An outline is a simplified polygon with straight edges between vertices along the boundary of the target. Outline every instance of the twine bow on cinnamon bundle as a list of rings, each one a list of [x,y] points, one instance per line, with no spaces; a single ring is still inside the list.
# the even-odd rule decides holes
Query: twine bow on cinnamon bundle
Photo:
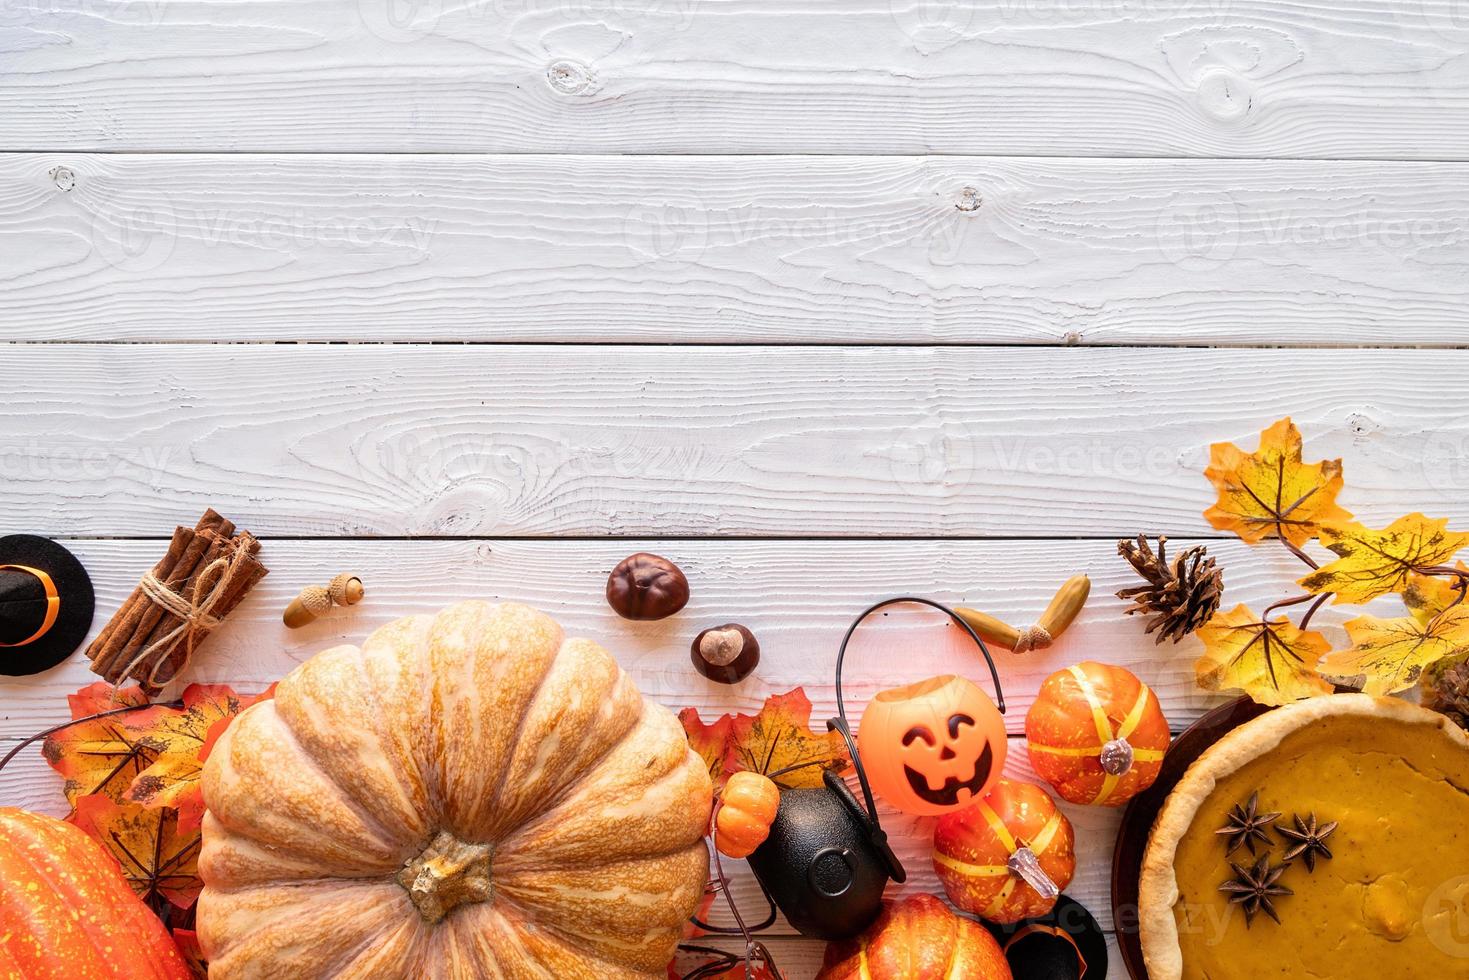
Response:
[[[193,528],[177,527],[164,557],[150,570],[88,649],[93,671],[116,686],[130,679],[137,680],[151,697],[183,670],[202,641],[219,625],[268,571],[256,557],[261,544],[247,531],[236,532],[235,525],[210,508]]]

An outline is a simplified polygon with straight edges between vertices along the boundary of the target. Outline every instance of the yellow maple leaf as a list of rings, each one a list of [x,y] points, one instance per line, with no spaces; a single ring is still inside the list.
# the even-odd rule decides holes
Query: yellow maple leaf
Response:
[[[1316,671],[1317,664],[1330,650],[1330,643],[1318,632],[1300,630],[1284,618],[1265,623],[1242,603],[1229,612],[1218,613],[1196,632],[1205,645],[1205,653],[1195,665],[1199,687],[1212,691],[1242,690],[1258,703],[1276,706],[1331,692],[1333,688]]]
[[[1408,689],[1417,683],[1424,670],[1444,658],[1469,654],[1469,606],[1459,605],[1445,610],[1426,624],[1411,616],[1391,619],[1361,616],[1344,624],[1352,643],[1351,648],[1328,655],[1321,663],[1320,670],[1327,675],[1351,680],[1366,693],[1384,696]]]
[[[1447,531],[1447,519],[1430,519],[1418,512],[1400,518],[1383,530],[1374,530],[1355,522],[1330,522],[1321,528],[1321,543],[1340,557],[1302,578],[1299,583],[1314,594],[1335,593],[1333,604],[1349,603],[1360,604],[1389,593],[1402,592],[1409,586],[1411,574],[1443,565],[1469,543],[1469,533]]]
[[[1443,610],[1458,604],[1462,599],[1461,593],[1455,588],[1456,578],[1433,576],[1410,573],[1403,594],[1404,605],[1413,617],[1421,623],[1426,625]],[[1462,560],[1455,564],[1456,570],[1469,572],[1469,568]]]
[[[1211,461],[1204,474],[1218,489],[1218,501],[1203,513],[1215,529],[1236,532],[1245,541],[1254,544],[1267,537],[1280,537],[1299,547],[1317,535],[1320,524],[1328,520],[1345,520],[1353,516],[1335,503],[1343,484],[1341,459],[1306,464],[1302,460],[1302,437],[1289,417],[1279,420],[1261,433],[1259,449],[1248,454],[1230,442],[1211,444]]]

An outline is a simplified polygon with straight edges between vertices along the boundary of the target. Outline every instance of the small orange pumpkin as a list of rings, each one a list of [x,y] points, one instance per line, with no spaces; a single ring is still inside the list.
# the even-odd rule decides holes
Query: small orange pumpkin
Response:
[[[722,802],[715,817],[716,843],[721,854],[733,858],[746,858],[766,840],[779,806],[779,790],[774,782],[762,774],[750,771],[739,771],[729,777],[722,794]]]
[[[1071,824],[1044,789],[1034,784],[1001,778],[987,797],[974,806],[939,818],[935,833],[933,857],[936,872],[950,900],[962,910],[997,923],[1007,924],[1046,914],[1052,909],[1060,892],[1069,884],[1075,872],[1074,832]]]
[[[1172,736],[1155,694],[1134,675],[1122,668],[1086,661],[1053,674],[1044,681],[1026,719],[1027,745],[1033,768],[1067,802],[1118,807],[1147,788],[1156,780]]]
[[[955,675],[945,675],[876,694],[863,712],[858,734],[858,749],[873,790],[898,809],[913,815],[938,815],[966,807],[986,793],[1003,768],[1008,744],[1003,718],[989,696],[974,683]]]
[[[952,977],[967,980],[1012,980],[1011,969],[998,943],[981,924],[959,916],[934,895],[916,894],[885,903],[884,911],[868,929],[858,936],[828,944],[817,980],[947,980]]]

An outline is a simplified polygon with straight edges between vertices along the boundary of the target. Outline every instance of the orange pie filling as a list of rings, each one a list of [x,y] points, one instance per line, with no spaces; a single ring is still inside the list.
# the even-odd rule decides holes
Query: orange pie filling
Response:
[[[1262,980],[1270,977],[1390,980],[1436,980],[1469,976],[1469,753],[1439,730],[1365,716],[1328,717],[1286,736],[1278,746],[1217,782],[1179,846],[1173,863],[1180,896],[1174,908],[1185,980]],[[1271,897],[1279,925],[1261,910],[1247,926],[1245,911],[1218,887],[1236,876],[1231,861],[1248,871],[1267,852],[1272,865],[1280,864],[1290,844],[1271,829],[1269,845],[1257,844],[1257,856],[1242,847],[1227,856],[1228,838],[1213,832],[1228,825],[1230,810],[1259,791],[1259,813],[1281,812],[1276,827],[1294,827],[1294,815],[1339,824],[1324,842],[1333,857],[1317,856],[1314,872],[1298,857],[1277,880],[1294,894]]]

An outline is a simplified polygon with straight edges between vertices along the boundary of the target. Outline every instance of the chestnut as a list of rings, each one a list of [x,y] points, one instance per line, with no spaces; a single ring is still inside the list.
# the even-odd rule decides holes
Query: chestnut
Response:
[[[732,623],[706,629],[698,634],[691,645],[691,660],[697,671],[708,679],[727,684],[737,683],[750,674],[758,664],[760,652],[759,643],[749,629],[741,625]]]
[[[673,615],[683,608],[689,599],[689,587],[687,579],[677,565],[665,558],[647,553],[636,553],[622,560],[609,575],[606,588],[606,597],[611,608],[624,618],[632,620],[658,620]]]

